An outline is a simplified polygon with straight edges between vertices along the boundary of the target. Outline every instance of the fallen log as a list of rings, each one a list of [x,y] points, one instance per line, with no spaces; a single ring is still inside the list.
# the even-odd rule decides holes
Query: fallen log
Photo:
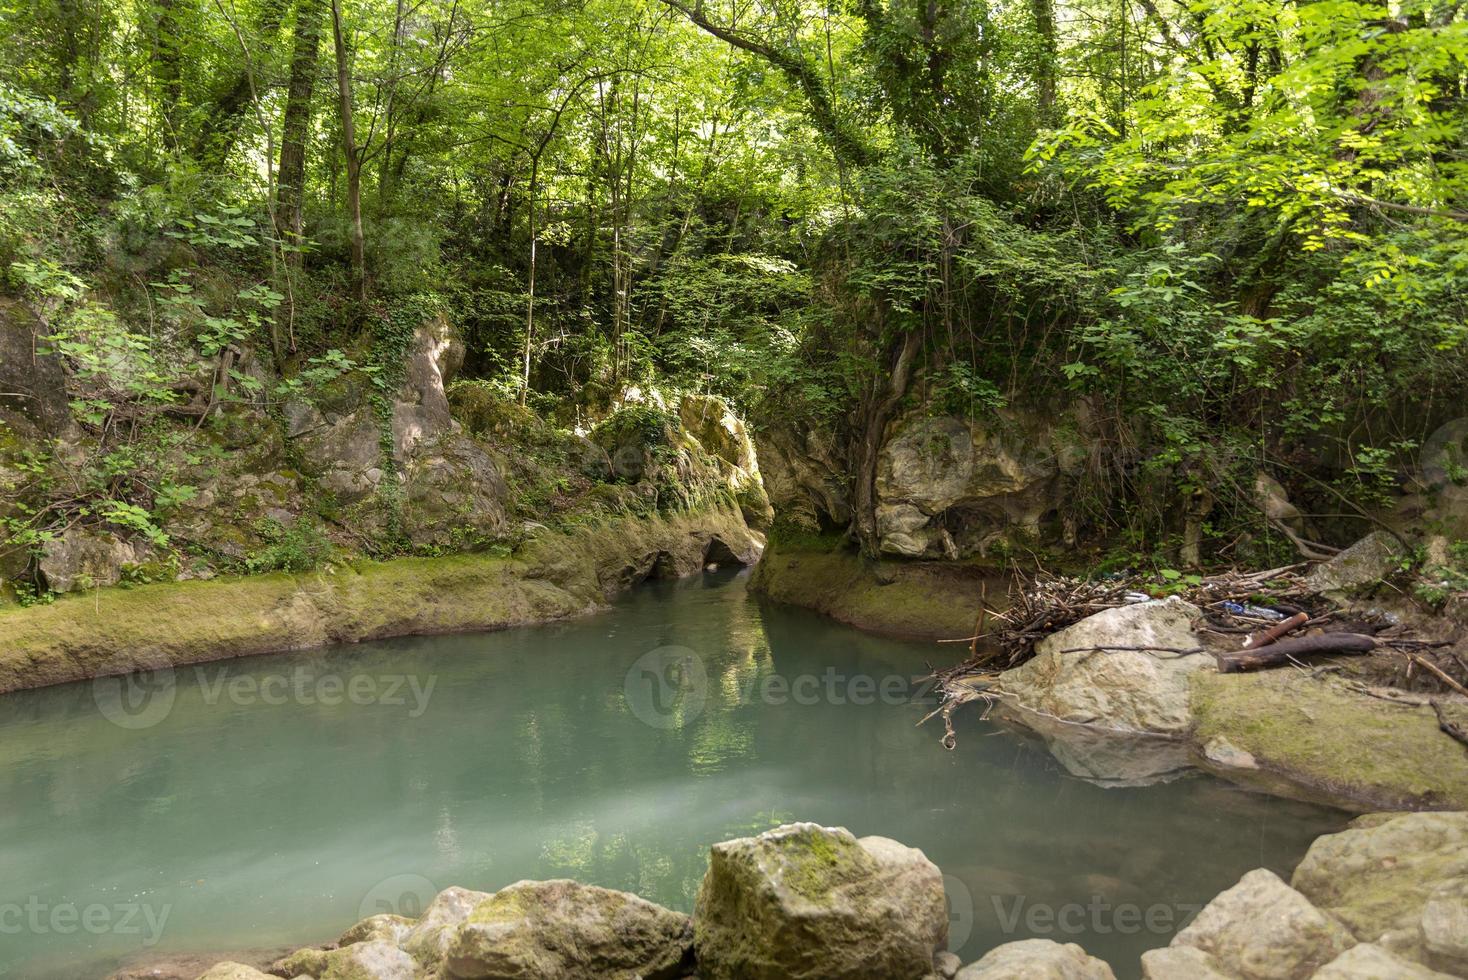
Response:
[[[1243,647],[1249,649],[1255,649],[1275,643],[1279,638],[1293,630],[1306,624],[1310,618],[1306,612],[1299,612],[1273,626],[1248,636],[1244,642]]]
[[[1333,654],[1362,654],[1376,649],[1378,642],[1375,638],[1362,634],[1338,632],[1283,640],[1258,648],[1216,653],[1219,673],[1229,673],[1260,669],[1282,665],[1294,658]]]

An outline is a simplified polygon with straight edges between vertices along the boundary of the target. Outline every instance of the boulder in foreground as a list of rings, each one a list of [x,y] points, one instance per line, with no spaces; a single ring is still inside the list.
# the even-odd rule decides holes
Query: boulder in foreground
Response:
[[[566,880],[517,882],[477,904],[457,930],[444,959],[445,976],[466,980],[656,980],[682,976],[692,947],[692,931],[687,917],[630,894]]]
[[[779,827],[755,837],[728,841],[712,847],[710,865],[698,894],[694,916],[694,938],[700,976],[710,980],[835,980],[917,980],[934,972],[934,955],[946,946],[948,923],[941,872],[920,851],[879,836],[857,839],[846,830],[802,823]]]
[[[992,949],[979,960],[959,971],[954,980],[1115,980],[1115,975],[1106,963],[1089,955],[1079,945],[1058,943],[1052,940],[1038,938],[1007,943]]]

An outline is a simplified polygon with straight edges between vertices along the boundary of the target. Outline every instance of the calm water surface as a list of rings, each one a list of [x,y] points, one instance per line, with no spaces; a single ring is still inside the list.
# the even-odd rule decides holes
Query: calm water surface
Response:
[[[437,889],[453,883],[489,891],[522,878],[577,877],[690,911],[710,843],[793,820],[817,821],[920,846],[946,873],[955,946],[968,961],[1001,941],[1037,935],[1079,943],[1133,977],[1140,951],[1164,944],[1190,910],[1259,865],[1287,874],[1315,835],[1343,827],[1343,814],[1246,793],[1202,776],[1146,788],[1100,788],[1065,774],[1036,740],[960,713],[958,750],[941,749],[939,721],[917,728],[931,701],[913,679],[953,650],[870,637],[810,614],[755,603],[738,575],[714,574],[641,588],[609,613],[571,623],[480,635],[407,639],[191,668],[134,681],[77,684],[0,698],[0,978],[99,977],[140,952],[216,951],[324,941],[372,911],[415,912]]]

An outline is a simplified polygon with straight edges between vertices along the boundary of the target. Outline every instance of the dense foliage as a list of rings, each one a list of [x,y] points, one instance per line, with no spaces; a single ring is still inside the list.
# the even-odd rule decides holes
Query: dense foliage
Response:
[[[96,434],[96,484],[69,495],[147,534],[172,491],[167,436],[140,440],[138,431],[170,417],[188,385],[288,396],[359,369],[391,376],[407,324],[427,310],[449,310],[467,342],[466,375],[564,425],[592,426],[633,389],[707,390],[730,397],[767,426],[823,427],[849,448],[859,538],[870,538],[871,443],[896,412],[916,403],[967,415],[1084,399],[1101,427],[1082,517],[1154,537],[1176,532],[1178,503],[1205,491],[1229,504],[1215,514],[1220,543],[1245,522],[1252,472],[1263,467],[1326,512],[1361,513],[1378,504],[1426,436],[1462,403],[1468,189],[1462,140],[1468,27],[1455,2],[1247,1],[858,0],[839,6],[724,0],[0,0],[0,262],[6,290],[40,317],[86,393],[72,409]],[[237,370],[243,350],[266,352],[270,377]]]

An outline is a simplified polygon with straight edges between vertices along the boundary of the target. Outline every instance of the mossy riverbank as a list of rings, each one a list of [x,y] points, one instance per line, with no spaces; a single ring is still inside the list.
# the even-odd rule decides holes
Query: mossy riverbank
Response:
[[[564,618],[598,609],[619,592],[648,577],[669,577],[696,572],[708,560],[754,561],[762,544],[734,507],[719,507],[668,515],[618,518],[564,532],[544,530],[510,558],[473,554],[354,563],[303,574],[279,574],[106,589],[61,598],[51,605],[0,610],[0,693],[79,680],[146,667],[163,667],[406,635],[498,629]]]
[[[976,624],[985,581],[995,583],[988,590],[994,602],[1002,603],[1008,587],[993,569],[978,564],[934,561],[872,561],[839,546],[839,541],[820,539],[793,542],[774,539],[751,579],[751,590],[777,602],[806,608],[866,631],[919,639],[949,639],[970,636]]]

